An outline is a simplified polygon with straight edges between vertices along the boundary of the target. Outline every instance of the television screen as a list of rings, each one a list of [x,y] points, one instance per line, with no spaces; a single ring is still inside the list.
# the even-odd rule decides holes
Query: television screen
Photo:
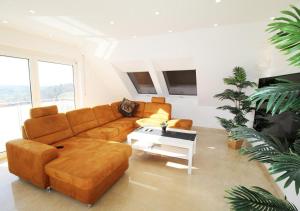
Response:
[[[253,126],[257,131],[264,132],[270,135],[280,138],[286,138],[291,143],[296,137],[297,131],[300,127],[300,121],[299,117],[295,113],[289,112],[285,112],[281,114],[272,116],[270,113],[266,113],[266,102],[255,112],[254,124]],[[281,82],[275,79],[284,79],[300,83],[300,73],[295,73],[297,74],[293,74],[263,78],[259,79],[259,83],[258,86],[259,88],[268,86],[274,84]]]

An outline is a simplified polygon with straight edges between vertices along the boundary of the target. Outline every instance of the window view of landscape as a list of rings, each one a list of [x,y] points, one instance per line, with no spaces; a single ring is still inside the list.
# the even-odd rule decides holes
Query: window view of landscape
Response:
[[[19,138],[21,137],[21,126],[24,120],[28,118],[29,114],[29,110],[31,106],[31,95],[30,82],[28,60],[24,59],[2,56],[0,56],[0,75],[1,73],[0,82],[0,117],[1,115],[0,124],[0,152],[5,151],[5,143],[9,140]]]
[[[75,108],[74,95],[73,71],[73,67],[70,65],[66,65],[54,63],[44,62],[38,62],[39,74],[40,91],[41,99],[41,105],[45,106],[46,105],[52,105],[54,104],[58,106],[60,112],[64,112]]]

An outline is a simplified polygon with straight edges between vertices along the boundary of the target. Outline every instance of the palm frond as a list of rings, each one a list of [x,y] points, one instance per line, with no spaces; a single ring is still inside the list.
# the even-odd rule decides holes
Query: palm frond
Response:
[[[268,25],[268,27],[267,31],[273,33],[275,33],[270,39],[273,44],[281,51],[285,54],[289,55],[288,59],[291,65],[298,66],[300,66],[300,32],[299,34],[300,28],[300,16],[299,9],[294,6],[291,6],[292,9],[288,11],[282,11],[281,13],[285,15],[284,17],[276,18],[275,18],[273,22]]]
[[[271,165],[270,170],[271,174],[282,173],[275,181],[279,181],[287,179],[284,186],[285,188],[288,187],[293,181],[295,184],[295,189],[297,194],[299,193],[300,187],[300,156],[294,153],[288,153],[284,154],[281,154],[277,156],[274,157],[274,163]]]
[[[300,139],[297,139],[293,144],[294,149],[295,153],[297,153],[300,157]]]
[[[252,87],[256,85],[256,83],[245,80],[247,79],[246,71],[243,69],[245,68],[239,67],[238,66],[233,69],[233,74],[235,74],[231,77],[228,77],[223,79],[225,84],[229,85],[233,85],[238,87],[239,88],[243,88]]]
[[[236,127],[235,122],[234,124],[233,120],[228,120],[224,118],[218,117],[216,117],[219,121],[221,125],[226,131],[230,131],[232,128]]]
[[[294,205],[287,201],[276,197],[266,190],[258,187],[253,187],[247,188],[243,186],[238,186],[227,191],[227,195],[224,197],[229,201],[232,210],[237,211],[284,211],[282,210],[289,211],[297,211],[297,209]]]
[[[266,111],[269,112],[270,110],[273,116],[276,113],[281,113],[290,110],[294,111],[300,108],[300,101],[299,97],[300,91],[300,83],[297,83],[289,81],[288,82],[276,84],[274,85],[258,89],[256,91],[253,95],[251,95],[249,99],[253,102],[257,102],[258,103],[257,110],[265,101],[267,104],[267,106]]]
[[[244,148],[243,149],[243,154],[244,154],[248,155],[250,161],[252,160],[256,160],[265,163],[273,163],[274,161],[273,157],[284,153],[289,152],[290,148],[288,141],[284,140],[279,140],[278,138],[274,137],[258,132],[255,130],[250,128],[242,127],[239,127],[231,129],[231,136],[236,139],[243,139],[247,141],[252,145]]]
[[[242,112],[241,110],[236,107],[227,105],[223,106],[217,107],[217,109],[226,110],[230,111],[232,114],[238,114]]]
[[[241,97],[241,93],[240,92],[229,89],[226,89],[224,92],[214,95],[214,97],[219,99],[220,100],[229,100],[233,101],[233,102]]]

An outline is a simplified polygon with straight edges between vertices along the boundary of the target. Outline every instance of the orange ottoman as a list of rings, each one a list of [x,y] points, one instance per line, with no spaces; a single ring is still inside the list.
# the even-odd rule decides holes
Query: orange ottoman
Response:
[[[82,152],[78,153],[68,154],[67,156],[63,156],[47,164],[45,168],[46,173],[49,177],[50,183],[50,187],[60,192],[70,196],[82,202],[90,205],[96,202],[98,198],[116,182],[124,173],[128,167],[128,159],[131,154],[131,147],[125,144],[115,143],[108,143],[104,142],[102,143],[94,143],[90,144],[90,147],[84,149]]]

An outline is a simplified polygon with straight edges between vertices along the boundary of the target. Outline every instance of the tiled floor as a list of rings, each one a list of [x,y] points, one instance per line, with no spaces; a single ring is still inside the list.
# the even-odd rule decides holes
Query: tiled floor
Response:
[[[199,129],[199,139],[197,147],[197,153],[194,158],[194,169],[192,175],[187,175],[186,166],[186,161],[150,155],[135,150],[130,162],[130,168],[126,173],[93,207],[89,209],[86,205],[81,203],[55,191],[49,193],[44,190],[35,187],[19,179],[8,172],[6,162],[0,164],[0,210],[25,210],[32,211],[49,210],[54,211],[63,210],[98,210],[121,211],[125,210],[134,211],[141,211],[190,210],[212,211],[219,210],[230,210],[224,198],[224,190],[239,184],[250,186],[254,185],[263,187],[277,195],[276,189],[273,182],[271,182],[262,169],[254,162],[248,162],[246,157],[242,156],[236,151],[227,149],[225,133],[212,129]]]

